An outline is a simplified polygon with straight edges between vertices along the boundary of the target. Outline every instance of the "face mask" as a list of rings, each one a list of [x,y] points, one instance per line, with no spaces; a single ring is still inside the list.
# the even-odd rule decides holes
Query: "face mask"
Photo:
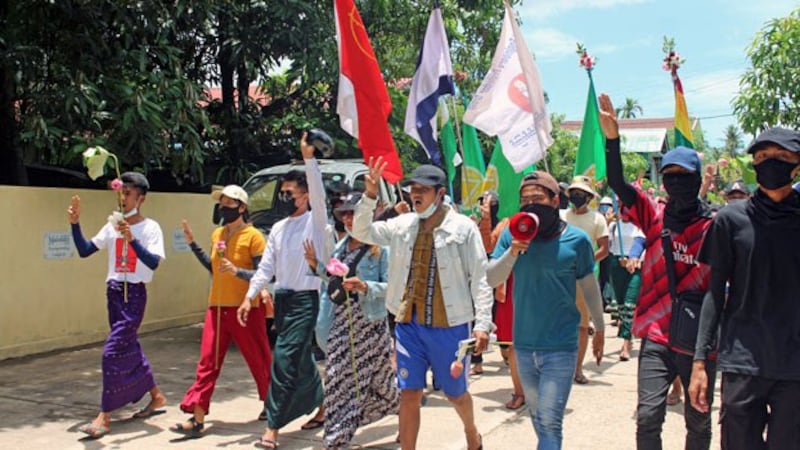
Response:
[[[341,221],[337,219],[334,219],[334,229],[338,232],[344,232],[346,231],[345,226],[345,224]]]
[[[560,217],[557,209],[549,205],[533,203],[524,206],[519,210],[522,212],[526,212],[536,214],[539,219],[539,230],[535,239],[533,240],[550,239],[558,233],[560,224]]]
[[[276,208],[279,213],[283,215],[290,216],[296,212],[298,208],[295,203],[295,200],[292,196],[279,194],[277,199]]]
[[[764,189],[771,190],[775,190],[790,184],[794,180],[791,174],[798,164],[791,163],[773,158],[769,158],[754,166],[756,171],[757,181]]]
[[[588,201],[588,196],[581,192],[574,192],[569,195],[569,201],[574,205],[576,209],[583,207]]]
[[[420,219],[427,219],[433,215],[436,211],[438,208],[440,200],[439,196],[437,195],[436,199],[434,201],[426,210],[421,212],[417,212],[418,215]]]
[[[668,173],[663,175],[663,185],[671,200],[681,203],[693,202],[698,197],[701,182],[700,177],[695,173]]]
[[[133,209],[128,212],[124,214],[124,218],[128,218],[136,215],[137,213],[138,215],[138,208],[134,207]]]
[[[222,207],[222,205],[219,209],[222,220],[223,225],[231,223],[237,220],[241,215],[238,207]]]

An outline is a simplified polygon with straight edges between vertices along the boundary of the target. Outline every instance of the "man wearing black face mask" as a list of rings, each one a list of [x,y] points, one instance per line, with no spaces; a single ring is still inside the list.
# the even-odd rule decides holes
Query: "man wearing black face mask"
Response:
[[[609,253],[609,235],[607,223],[604,216],[598,212],[589,209],[589,202],[597,196],[591,185],[591,179],[586,176],[580,175],[574,177],[571,184],[566,188],[566,193],[572,208],[560,211],[562,220],[583,230],[589,237],[594,249],[594,262],[599,262],[607,258]],[[574,377],[574,381],[579,384],[586,384],[590,381],[583,374],[583,362],[588,348],[589,330],[589,314],[581,291],[578,288],[576,302],[580,313],[578,358]]]
[[[238,312],[240,325],[245,326],[252,302],[271,279],[275,276],[275,325],[278,335],[273,354],[272,372],[268,396],[265,405],[267,428],[257,446],[264,448],[276,448],[279,429],[298,417],[308,414],[321,404],[323,395],[320,377],[312,356],[312,339],[318,313],[320,281],[309,269],[304,259],[304,242],[310,239],[321,253],[317,258],[327,262],[329,254],[325,250],[327,220],[325,191],[319,166],[314,156],[315,147],[306,142],[304,135],[299,146],[305,162],[305,173],[293,170],[284,176],[278,197],[279,207],[288,217],[276,223],[270,231],[265,252]]]
[[[711,216],[698,197],[701,183],[701,162],[695,151],[685,147],[679,147],[666,153],[662,160],[663,183],[669,197],[663,212],[657,209],[645,193],[625,182],[623,175],[618,127],[615,111],[609,97],[603,93],[599,98],[601,126],[606,137],[606,153],[609,184],[629,211],[630,221],[645,233],[646,253],[642,267],[642,287],[632,326],[632,333],[643,339],[639,356],[637,422],[637,448],[642,449],[661,449],[661,428],[666,414],[668,388],[678,375],[687,391],[693,355],[670,345],[670,324],[673,300],[669,287],[666,262],[661,239],[662,230],[669,230],[671,239],[677,290],[679,294],[687,291],[708,292],[711,268],[697,259],[702,241],[711,223]],[[711,418],[709,412],[700,412],[684,404],[684,416],[687,432],[686,449],[708,449],[711,441]],[[715,369],[714,361],[708,360],[706,371],[709,381],[707,395],[710,400],[713,396]]]
[[[513,273],[512,295],[514,304],[513,331],[513,346],[516,350],[518,369],[540,448],[561,448],[563,416],[571,389],[577,358],[579,313],[576,304],[576,289],[582,290],[597,332],[594,337],[593,352],[598,365],[602,359],[604,342],[602,301],[597,281],[594,275],[594,251],[586,233],[560,219],[558,209],[558,184],[549,173],[534,171],[524,177],[520,190],[521,211],[535,214],[539,219],[539,229],[533,241],[524,242],[513,238],[509,228],[503,231],[494,250],[486,275],[490,285],[499,286]]]
[[[759,188],[748,201],[730,202],[715,218],[700,253],[700,260],[711,265],[711,298],[704,302],[689,392],[692,406],[701,411],[709,411],[705,370],[707,355],[713,349],[710,343],[717,328],[721,323],[719,366],[722,373],[721,444],[723,449],[800,449],[800,328],[800,279],[797,275],[800,259],[800,196],[792,187],[792,181],[800,172],[800,132],[776,127],[761,133],[747,151],[752,154]]]

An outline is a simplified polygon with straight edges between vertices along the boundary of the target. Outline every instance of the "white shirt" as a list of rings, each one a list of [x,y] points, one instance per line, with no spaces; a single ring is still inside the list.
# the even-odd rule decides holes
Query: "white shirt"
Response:
[[[631,222],[622,222],[618,221],[612,223],[609,228],[610,234],[610,253],[619,256],[628,256],[629,254],[635,238],[645,238],[643,232]],[[617,228],[618,226],[621,231],[623,243],[623,253],[620,252],[619,238],[620,232]]]
[[[125,245],[123,237],[110,223],[106,223],[91,241],[99,249],[108,249],[108,271],[106,280],[126,281],[132,283],[148,283],[152,281],[153,271],[138,259],[134,250],[130,244]],[[140,222],[130,226],[133,235],[141,244],[147,250],[163,260],[165,256],[163,233],[158,223],[152,219],[146,218]],[[127,258],[122,257],[127,249]],[[124,258],[128,264],[122,263]]]
[[[330,235],[326,232],[327,216],[325,193],[321,173],[316,159],[306,159],[305,164],[311,210],[295,217],[288,217],[277,222],[272,228],[267,240],[267,245],[258,268],[251,280],[246,297],[252,299],[266,286],[274,276],[276,280],[274,288],[299,291],[320,289],[321,280],[308,270],[308,265],[304,257],[304,248],[303,244],[306,239],[312,239],[321,262],[327,264],[330,253],[327,249],[327,240]]]

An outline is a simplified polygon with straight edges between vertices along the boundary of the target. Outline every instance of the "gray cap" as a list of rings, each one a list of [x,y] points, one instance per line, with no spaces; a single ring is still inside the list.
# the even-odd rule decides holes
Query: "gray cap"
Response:
[[[413,184],[419,184],[427,186],[443,186],[447,185],[447,177],[444,171],[437,166],[425,164],[417,167],[412,173],[409,179],[401,183],[405,186]]]

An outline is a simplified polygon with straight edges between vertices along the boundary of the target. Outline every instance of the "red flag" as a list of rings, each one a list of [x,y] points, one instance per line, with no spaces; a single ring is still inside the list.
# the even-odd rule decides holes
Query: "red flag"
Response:
[[[404,177],[398,154],[388,126],[388,119],[392,106],[379,66],[362,20],[352,0],[335,0],[336,27],[340,66],[339,87],[337,106],[341,127],[349,134],[358,139],[358,143],[366,162],[372,157],[382,156],[387,163],[384,178],[390,183],[396,183]]]

